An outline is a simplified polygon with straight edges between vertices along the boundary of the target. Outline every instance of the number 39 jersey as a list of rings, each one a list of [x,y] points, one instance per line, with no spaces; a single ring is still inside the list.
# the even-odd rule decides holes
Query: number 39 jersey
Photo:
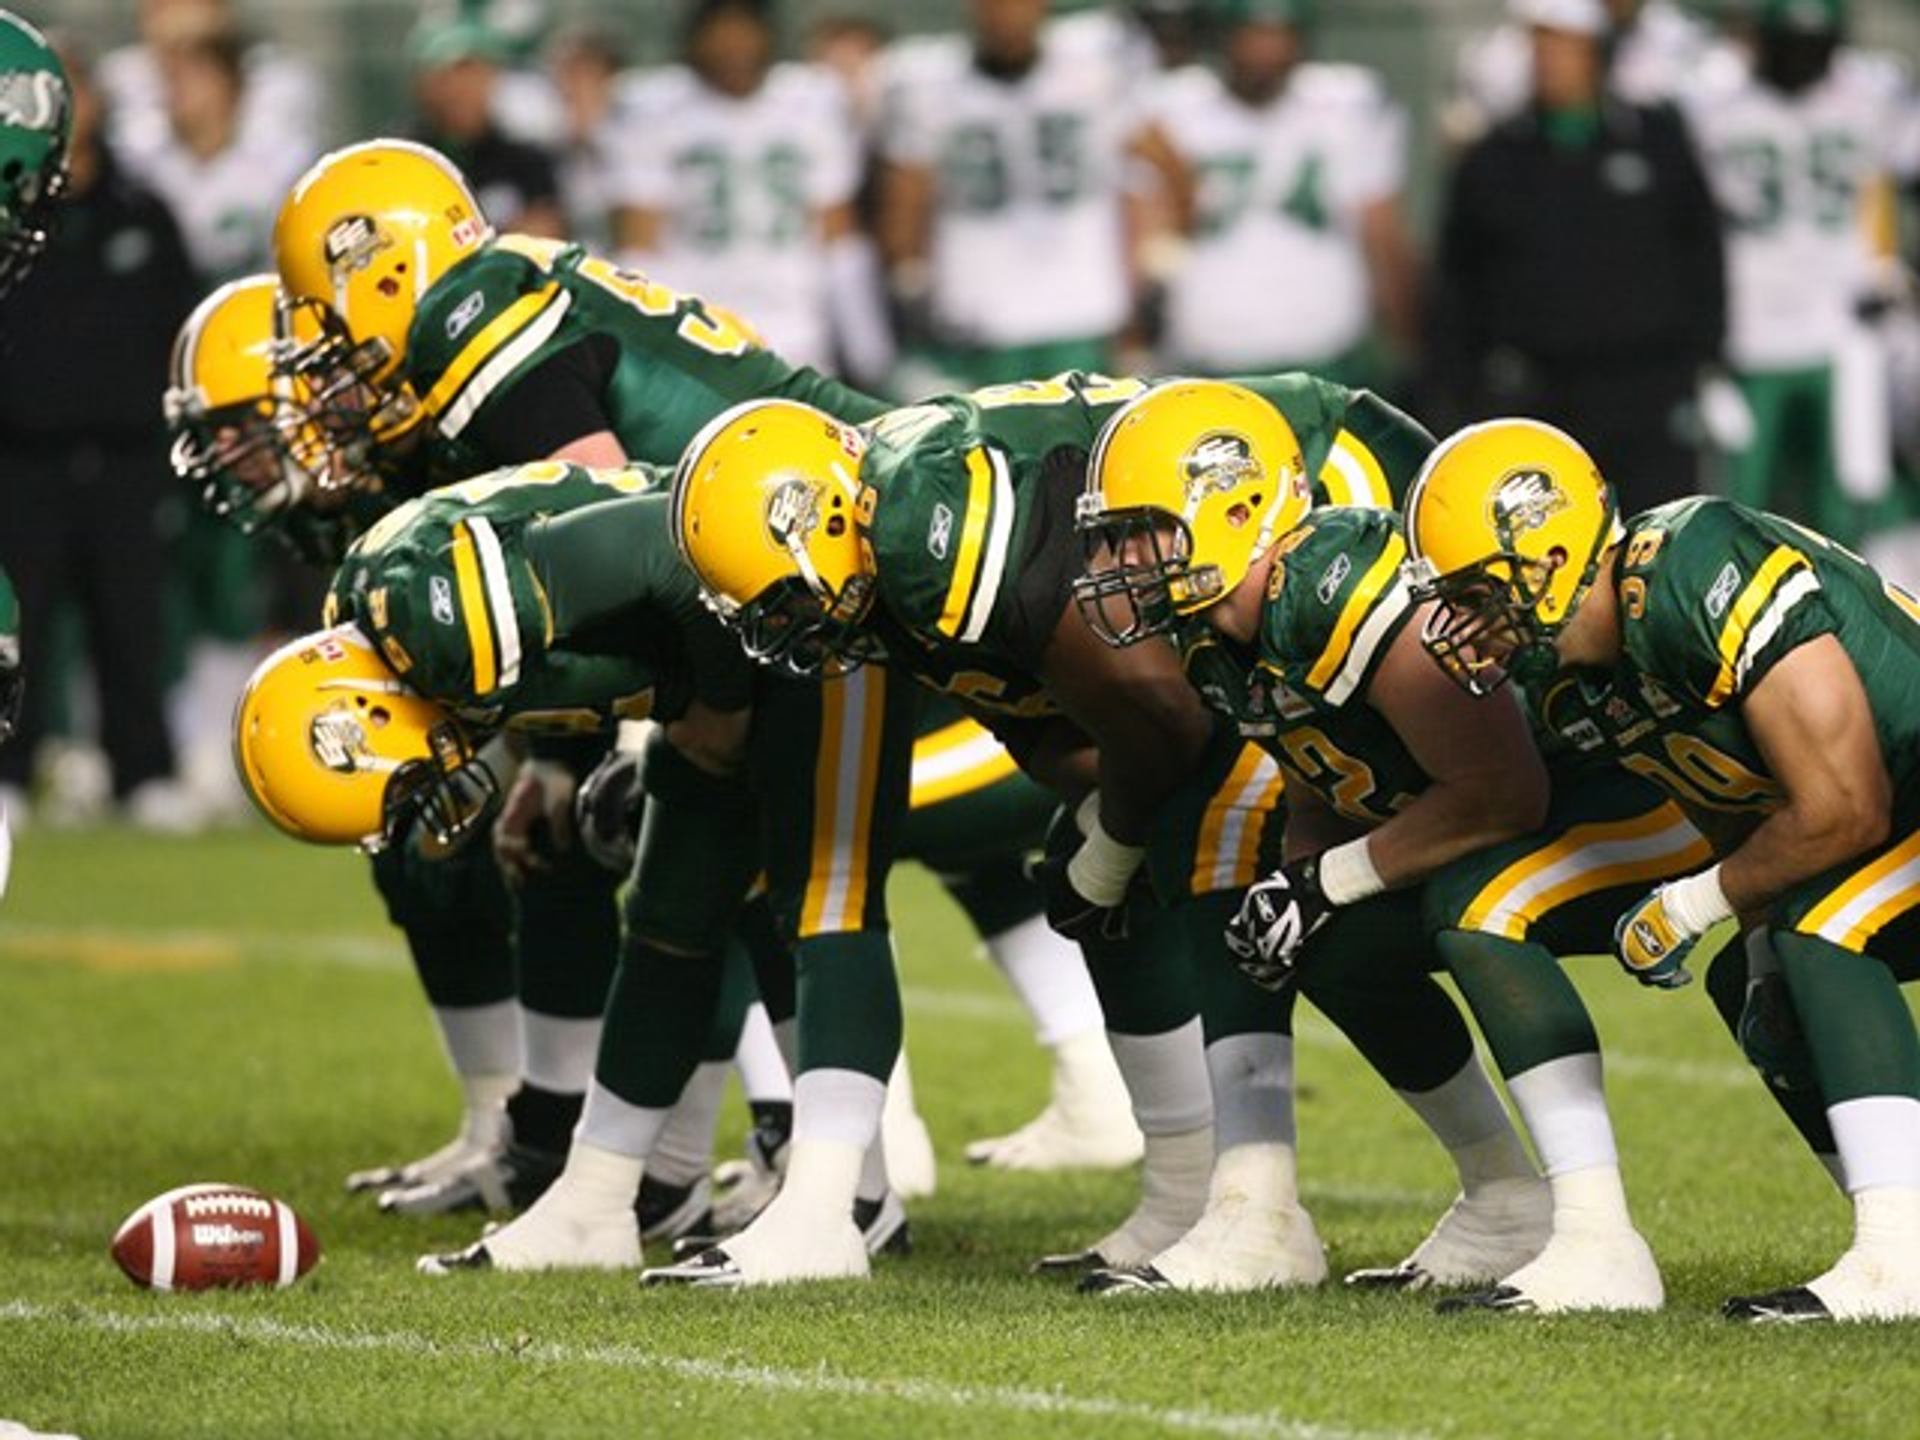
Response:
[[[624,140],[616,183],[620,201],[663,217],[662,247],[650,263],[662,279],[748,316],[773,347],[798,362],[822,367],[832,360],[827,305],[825,260],[817,214],[852,199],[860,181],[860,144],[843,90],[829,74],[810,65],[780,64],[754,94],[738,99],[718,93],[683,66],[648,73],[624,91],[616,125]]]
[[[1883,580],[1859,558],[1810,531],[1769,515],[1717,499],[1691,499],[1656,508],[1630,521],[1616,580],[1625,654],[1611,673],[1599,679],[1563,679],[1542,701],[1543,721],[1567,744],[1590,753],[1610,753],[1694,810],[1758,813],[1774,807],[1780,794],[1740,713],[1741,702],[1786,655],[1825,634],[1837,637],[1866,688],[1883,756],[1896,790],[1911,795],[1920,779],[1920,603]]]
[[[1404,183],[1407,120],[1372,73],[1355,67],[1305,63],[1296,69],[1283,92],[1268,104],[1252,107],[1235,96],[1210,68],[1194,66],[1172,73],[1155,90],[1148,115],[1196,174],[1196,224],[1186,260],[1172,281],[1168,295],[1167,344],[1174,364],[1213,373],[1335,358],[1357,346],[1368,333],[1372,313],[1370,284],[1358,228],[1364,209],[1397,194]]]
[[[1118,30],[1104,15],[1056,20],[1044,33],[1040,57],[1028,74],[1012,79],[994,79],[977,66],[970,41],[957,35],[905,41],[889,54],[882,150],[895,163],[934,170],[936,193],[931,253],[934,314],[945,333],[966,344],[1006,347],[1110,335],[1124,324],[1130,300],[1120,213],[1123,148],[1131,127],[1130,78]]]
[[[353,545],[329,592],[327,624],[356,621],[407,683],[483,729],[593,731],[620,719],[673,719],[695,698],[717,709],[738,709],[749,701],[752,668],[736,641],[707,610],[668,533],[664,476],[644,466],[605,471],[543,462],[499,471],[429,492],[388,513]]]
[[[448,271],[423,297],[408,337],[407,375],[421,399],[450,473],[483,471],[495,462],[464,436],[479,416],[510,405],[516,381],[582,340],[598,341],[608,373],[602,400],[628,458],[670,466],[702,425],[733,404],[753,398],[785,397],[815,405],[847,421],[865,420],[885,407],[811,370],[796,367],[760,346],[754,334],[731,314],[566,244],[511,235],[501,237]]]

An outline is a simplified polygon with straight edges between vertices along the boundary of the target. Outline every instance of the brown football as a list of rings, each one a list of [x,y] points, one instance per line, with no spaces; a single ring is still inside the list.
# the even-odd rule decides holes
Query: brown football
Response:
[[[248,1187],[224,1184],[194,1184],[171,1190],[138,1207],[118,1229],[110,1250],[115,1261],[136,1285],[164,1291],[252,1285],[289,1286],[311,1270],[320,1257],[320,1246],[305,1222],[285,1203]]]

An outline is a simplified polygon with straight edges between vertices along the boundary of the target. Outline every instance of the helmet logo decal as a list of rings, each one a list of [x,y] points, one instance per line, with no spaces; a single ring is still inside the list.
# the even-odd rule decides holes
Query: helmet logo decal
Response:
[[[369,215],[352,215],[341,219],[328,229],[323,241],[323,255],[330,269],[337,274],[355,272],[365,269],[379,252],[391,247],[393,240],[381,231]]]
[[[937,503],[934,507],[927,539],[927,549],[936,560],[945,560],[948,556],[955,515],[945,503]]]
[[[1261,471],[1253,456],[1252,444],[1245,436],[1229,432],[1212,432],[1202,437],[1181,457],[1180,464],[1188,505],[1193,505],[1213,494],[1225,492],[1246,481],[1259,479]]]
[[[769,534],[777,545],[790,549],[797,544],[804,545],[806,537],[819,527],[820,520],[818,498],[815,487],[803,479],[790,478],[775,485],[769,496],[766,511],[766,523]]]
[[[433,618],[442,625],[451,626],[455,624],[456,618],[452,587],[444,575],[434,574],[429,579],[430,608]]]
[[[1493,496],[1491,509],[1496,530],[1505,535],[1516,537],[1541,528],[1556,514],[1569,508],[1571,500],[1547,472],[1537,469],[1515,470],[1503,478]]]
[[[314,717],[311,723],[309,740],[313,753],[322,765],[335,773],[352,775],[362,768],[361,762],[369,756],[366,734],[358,717],[350,710],[342,706],[329,709]]]
[[[0,124],[15,128],[52,133],[59,128],[66,108],[67,89],[60,77],[49,70],[10,71],[0,75]]]

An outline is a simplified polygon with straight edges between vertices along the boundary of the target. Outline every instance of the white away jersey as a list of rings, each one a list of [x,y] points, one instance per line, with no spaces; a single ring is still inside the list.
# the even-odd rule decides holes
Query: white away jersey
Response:
[[[1370,328],[1372,296],[1358,225],[1365,208],[1399,193],[1405,178],[1408,121],[1372,72],[1346,65],[1305,64],[1298,67],[1277,99],[1257,109],[1241,102],[1211,70],[1193,65],[1169,75],[1154,92],[1149,115],[1193,170],[1196,182],[1195,228],[1188,254],[1168,293],[1167,340],[1169,362],[1181,370],[1225,372],[1306,367],[1340,356],[1360,343]]]
[[[1119,330],[1130,308],[1121,205],[1125,146],[1133,128],[1132,68],[1119,26],[1085,23],[1096,17],[1074,17],[1048,26],[1034,68],[1016,80],[995,80],[976,67],[971,39],[955,35],[904,41],[887,53],[887,84],[880,143],[888,160],[935,170],[937,194],[931,253],[934,313],[943,330],[964,343],[1002,347],[1104,336]]]
[[[204,280],[217,282],[272,268],[271,229],[282,199],[317,154],[305,144],[256,133],[242,138],[222,153],[202,161],[169,134],[141,151],[136,162],[141,179],[165,201],[179,227],[191,262]]]
[[[1862,204],[1866,188],[1878,177],[1920,173],[1912,94],[1903,74],[1880,58],[1842,52],[1826,79],[1797,97],[1785,95],[1757,81],[1744,57],[1729,48],[1716,54],[1686,95],[1687,110],[1720,206],[1728,217],[1729,359],[1737,369],[1784,369],[1831,363],[1868,275],[1869,249]]]
[[[780,64],[753,95],[738,100],[712,90],[687,68],[677,66],[640,75],[624,90],[612,129],[616,169],[612,179],[617,204],[655,212],[663,220],[660,249],[644,258],[647,271],[666,283],[726,305],[751,322],[774,349],[793,362],[824,366],[832,352],[818,211],[851,200],[859,184],[862,152],[844,91],[829,73],[811,65]]]

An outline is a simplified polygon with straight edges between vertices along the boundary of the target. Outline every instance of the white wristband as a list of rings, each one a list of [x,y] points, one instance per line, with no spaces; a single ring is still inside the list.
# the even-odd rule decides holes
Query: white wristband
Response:
[[[1662,902],[1668,916],[1691,937],[1701,935],[1718,922],[1732,918],[1735,912],[1725,897],[1720,880],[1720,865],[1715,865],[1705,870],[1669,883],[1662,889]]]
[[[1371,860],[1365,837],[1331,848],[1320,856],[1318,876],[1322,893],[1332,905],[1341,906],[1357,902],[1382,893],[1387,887]]]
[[[1116,841],[1105,831],[1098,814],[1097,797],[1089,797],[1095,803],[1082,806],[1076,818],[1084,832],[1084,841],[1068,862],[1067,874],[1075,892],[1102,908],[1119,905],[1145,856],[1145,847],[1128,845]]]

